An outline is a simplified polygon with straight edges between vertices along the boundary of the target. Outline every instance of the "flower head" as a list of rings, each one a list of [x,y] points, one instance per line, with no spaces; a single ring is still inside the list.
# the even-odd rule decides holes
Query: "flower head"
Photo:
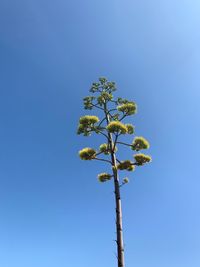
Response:
[[[102,152],[107,155],[111,153],[110,152],[109,149],[108,144],[104,143],[102,144],[101,144],[99,148],[100,152]]]
[[[92,83],[92,88],[91,86],[90,92],[94,93],[99,92],[106,92],[111,93],[116,90],[116,87],[115,82],[110,82],[104,77],[100,77],[98,82],[96,82]]]
[[[100,77],[99,80],[101,84],[105,84],[107,82],[107,78],[103,77]]]
[[[125,125],[127,129],[127,133],[129,134],[133,134],[134,132],[134,126],[131,124],[125,124]]]
[[[82,116],[79,121],[80,124],[87,125],[95,124],[95,123],[99,122],[99,118],[97,116],[85,115],[86,116]]]
[[[92,84],[92,85],[90,89],[90,92],[94,93],[98,91],[100,84],[100,83],[95,82],[93,83]]]
[[[123,180],[123,184],[129,183],[129,180],[126,176]]]
[[[106,103],[104,102],[112,100],[113,96],[113,95],[109,93],[104,91],[104,92],[101,93],[101,94],[97,99],[98,104],[103,105],[103,103]]]
[[[82,160],[90,160],[94,159],[96,155],[96,151],[94,149],[87,147],[79,151],[79,155]]]
[[[140,153],[141,154],[138,154],[134,155],[134,156],[136,163],[137,166],[141,166],[145,164],[146,163],[151,162],[152,158],[151,160],[151,156]]]
[[[117,169],[121,170],[134,171],[135,168],[133,164],[130,160],[126,160],[121,162],[117,165]]]
[[[119,121],[113,121],[109,123],[106,128],[107,128],[108,132],[113,133],[117,133],[126,134],[128,132],[127,128],[124,124]]]
[[[98,180],[101,182],[105,182],[111,179],[112,177],[113,176],[107,173],[100,173],[98,176]]]
[[[125,103],[117,107],[118,111],[120,111],[126,114],[127,115],[131,115],[136,113],[137,107],[135,103],[133,102],[127,102],[129,103]]]
[[[149,143],[145,138],[141,137],[135,137],[131,146],[132,150],[138,151],[144,149],[148,149],[150,147]]]
[[[88,97],[83,98],[84,106],[85,109],[91,110],[93,107],[93,103],[92,103],[95,98],[96,97],[90,96],[86,96]]]
[[[90,135],[92,130],[95,130],[95,123],[99,122],[99,118],[97,116],[85,115],[87,116],[82,116],[79,120],[79,125],[77,130],[77,134],[83,134],[84,136],[88,136]]]

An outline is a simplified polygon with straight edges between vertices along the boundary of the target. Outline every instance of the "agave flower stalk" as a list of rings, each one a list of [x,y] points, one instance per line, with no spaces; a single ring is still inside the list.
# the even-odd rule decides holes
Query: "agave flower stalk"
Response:
[[[133,151],[137,152],[149,148],[149,142],[143,137],[135,137],[131,144],[129,141],[128,143],[120,141],[119,138],[126,135],[132,135],[135,133],[135,129],[132,124],[122,122],[128,117],[134,115],[137,111],[137,106],[135,102],[120,98],[114,99],[113,92],[116,91],[116,86],[114,82],[109,82],[105,77],[100,77],[98,82],[93,83],[90,91],[93,95],[88,96],[83,99],[84,103],[84,108],[87,110],[99,109],[102,113],[102,118],[100,119],[94,115],[85,115],[80,118],[78,127],[77,134],[82,134],[85,136],[89,136],[94,133],[102,136],[105,138],[105,142],[100,145],[98,149],[87,147],[79,151],[79,155],[82,160],[99,160],[111,166],[112,174],[105,172],[98,174],[98,181],[103,183],[108,181],[113,180],[114,186],[116,221],[116,233],[117,255],[117,267],[125,267],[124,252],[123,230],[122,225],[122,214],[121,193],[120,191],[121,187],[129,182],[128,177],[122,178],[119,175],[119,171],[134,171],[136,167],[145,165],[151,161],[151,157],[142,153],[133,155],[133,161],[129,159],[121,160],[117,157],[119,151],[117,145],[127,146]]]

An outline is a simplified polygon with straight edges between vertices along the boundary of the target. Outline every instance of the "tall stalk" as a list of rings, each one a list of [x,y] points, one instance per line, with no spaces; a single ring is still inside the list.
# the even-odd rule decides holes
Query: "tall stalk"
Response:
[[[115,200],[116,218],[116,227],[117,241],[116,239],[117,247],[117,251],[118,267],[123,267],[125,266],[124,259],[124,248],[122,222],[122,209],[120,193],[119,178],[117,168],[116,156],[114,150],[114,145],[113,140],[112,133],[108,133],[109,140],[111,151],[111,158],[113,174]],[[107,125],[110,123],[110,118],[109,114],[107,110],[107,106],[106,101],[104,105],[104,109]]]
[[[120,98],[114,99],[112,94],[116,89],[115,82],[108,82],[106,78],[99,78],[98,82],[92,84],[90,92],[97,95],[88,96],[84,98],[84,108],[88,110],[97,109],[103,113],[103,118],[99,119],[97,116],[86,115],[80,118],[77,134],[82,134],[85,136],[89,136],[93,133],[103,136],[106,140],[106,143],[101,144],[98,150],[88,147],[84,148],[79,151],[79,155],[82,160],[97,160],[109,164],[112,168],[112,174],[103,172],[98,175],[99,182],[106,182],[113,179],[114,185],[116,216],[116,236],[118,267],[125,267],[122,222],[122,209],[120,193],[121,186],[128,183],[128,178],[121,179],[118,174],[118,170],[123,171],[134,171],[136,166],[142,166],[151,161],[151,157],[141,153],[133,155],[134,157],[134,161],[130,160],[120,160],[116,155],[117,145],[122,145],[127,146],[132,150],[137,152],[143,149],[149,148],[149,143],[144,137],[135,137],[131,144],[129,143],[118,141],[118,138],[122,135],[130,135],[134,134],[134,127],[131,123],[125,124],[121,122],[127,117],[136,113],[137,109],[135,102]],[[106,157],[110,155],[110,160]]]

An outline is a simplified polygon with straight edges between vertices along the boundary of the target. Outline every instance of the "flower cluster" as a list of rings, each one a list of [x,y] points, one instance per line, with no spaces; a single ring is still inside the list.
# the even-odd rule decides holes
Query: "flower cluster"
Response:
[[[120,116],[120,113],[115,113],[113,114],[112,115],[112,119],[116,121],[118,121]]]
[[[129,131],[128,130],[126,126],[122,123],[119,121],[113,121],[109,123],[106,128],[107,128],[108,132],[112,133],[125,134]]]
[[[123,180],[123,184],[125,184],[129,183],[129,180],[126,176]]]
[[[96,116],[87,115],[82,117],[81,117],[79,121],[80,123],[81,124],[86,125],[90,125],[98,122],[99,120],[100,119]]]
[[[136,163],[137,166],[141,166],[145,164],[146,163],[151,162],[152,158],[151,160],[151,156],[147,155],[140,153],[142,154],[138,154],[134,155],[134,156]]]
[[[101,94],[97,99],[98,104],[101,106],[107,101],[108,101],[112,100],[113,96],[113,95],[109,93],[104,91],[104,92],[101,93]]]
[[[98,180],[101,182],[105,182],[111,179],[112,177],[113,176],[107,173],[100,173],[98,176]]]
[[[88,110],[91,110],[93,107],[92,101],[96,98],[92,96],[88,96],[84,98],[83,99],[84,108]]]
[[[135,168],[133,164],[130,160],[126,160],[121,162],[117,165],[117,169],[122,170],[133,171]]]
[[[135,103],[133,102],[127,102],[129,103],[125,103],[117,107],[117,110],[122,112],[127,115],[132,115],[136,113],[137,107]]]
[[[106,155],[110,154],[110,150],[108,144],[104,143],[102,144],[101,144],[99,148],[100,152],[102,152]]]
[[[90,160],[94,159],[96,155],[96,151],[94,149],[87,147],[79,151],[79,155],[82,160]]]
[[[99,91],[99,89],[100,83],[95,83],[97,82],[93,83],[92,84],[90,91],[90,92],[94,93],[98,91]]]
[[[87,96],[83,98],[84,108],[87,110],[91,110],[95,107],[103,111],[105,116],[100,121],[97,116],[85,115],[80,118],[77,133],[88,137],[93,132],[104,135],[106,138],[106,143],[101,144],[97,150],[87,147],[79,151],[79,155],[82,160],[93,160],[93,159],[107,162],[112,165],[112,161],[104,159],[105,155],[109,155],[117,151],[116,145],[123,144],[128,146],[138,154],[134,155],[134,160],[129,160],[119,161],[117,158],[117,164],[112,167],[113,175],[106,173],[100,173],[97,179],[101,182],[105,182],[111,179],[119,170],[134,171],[136,166],[142,166],[151,161],[151,156],[143,154],[137,151],[150,148],[149,142],[144,138],[140,136],[139,137],[135,137],[131,144],[118,141],[118,137],[123,134],[134,134],[135,130],[134,125],[127,123],[122,123],[122,120],[127,116],[135,114],[137,111],[137,106],[135,102],[120,98],[114,99],[112,93],[116,90],[116,86],[114,82],[110,82],[104,77],[100,77],[98,81],[92,84],[90,92],[97,93],[97,95]],[[121,186],[129,182],[127,177],[122,180]],[[103,155],[103,158],[98,158],[99,154]],[[111,107],[106,103],[111,102]],[[117,106],[112,107],[113,103]],[[114,139],[112,138],[112,134],[114,134]]]
[[[102,143],[104,144],[101,144],[99,148],[100,152],[104,153],[105,155],[109,155],[110,153],[110,149],[108,144],[106,143]],[[114,152],[117,152],[117,148],[115,145],[115,149]]]
[[[99,122],[99,118],[97,116],[93,116],[87,115],[82,117],[81,117],[79,121],[79,125],[78,127],[77,134],[83,134],[85,136],[89,136],[91,134],[91,130],[94,130],[95,126],[93,125],[98,122]]]
[[[133,134],[134,132],[134,126],[131,124],[125,124],[125,125],[127,129],[127,133],[129,134]]]
[[[115,82],[110,82],[104,77],[100,77],[98,82],[93,83],[91,88],[90,91],[91,92],[93,93],[98,92],[104,92],[102,91],[106,92],[111,93],[116,90],[116,87]]]
[[[137,151],[144,149],[148,149],[150,147],[149,143],[145,138],[141,137],[135,137],[131,146],[131,149]]]
[[[129,100],[121,98],[122,97],[118,97],[117,99],[117,103],[120,104],[125,104],[131,102]]]

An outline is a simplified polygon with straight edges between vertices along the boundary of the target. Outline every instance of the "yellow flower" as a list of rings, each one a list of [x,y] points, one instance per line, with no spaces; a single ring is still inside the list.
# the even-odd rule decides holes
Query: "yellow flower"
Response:
[[[81,125],[82,124],[85,125],[85,124],[88,125],[94,124],[98,122],[99,122],[99,118],[97,116],[85,115],[86,116],[82,116],[79,121]]]
[[[120,111],[126,114],[127,115],[131,115],[136,113],[137,109],[137,107],[135,103],[133,102],[127,102],[129,103],[125,103],[117,107],[118,111]]]
[[[126,160],[124,161],[123,161],[117,165],[117,168],[120,170],[134,171],[135,168],[133,164],[130,160]]]
[[[126,176],[123,180],[123,184],[129,183],[129,180]]]
[[[109,149],[108,144],[104,143],[105,144],[101,144],[99,148],[100,152],[102,152],[107,155],[107,154],[111,154],[110,153]]]
[[[136,161],[136,165],[140,166],[144,165],[144,164],[152,161],[152,160],[151,156],[147,155],[140,153],[142,154],[138,154],[134,155],[135,161]]]
[[[119,121],[113,121],[109,123],[106,128],[107,128],[108,132],[113,133],[117,133],[126,134],[128,132],[127,128],[124,124]]]
[[[131,146],[132,150],[138,151],[142,149],[148,149],[150,147],[149,143],[145,138],[141,137],[135,137]]]
[[[96,151],[94,149],[86,147],[86,148],[83,149],[79,151],[79,155],[82,160],[90,160],[94,159],[96,155]]]
[[[125,124],[125,125],[127,129],[128,134],[133,134],[134,132],[134,126],[131,124]]]
[[[111,179],[112,175],[111,175],[107,173],[100,173],[98,176],[98,180],[101,182],[105,182]]]

